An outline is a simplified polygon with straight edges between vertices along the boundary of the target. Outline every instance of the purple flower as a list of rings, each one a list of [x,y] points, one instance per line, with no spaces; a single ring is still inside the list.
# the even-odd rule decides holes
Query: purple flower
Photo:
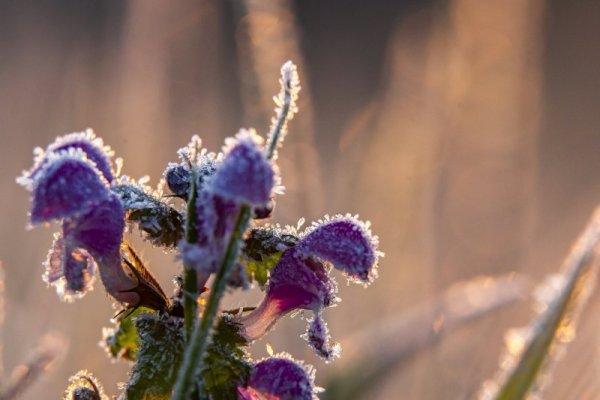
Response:
[[[211,180],[210,187],[213,192],[225,199],[256,206],[267,205],[271,199],[274,186],[276,182],[276,176],[274,165],[265,156],[261,138],[252,130],[242,130],[232,139],[227,139],[224,151],[225,155],[223,160]]]
[[[328,275],[322,264],[312,259],[302,259],[297,256],[295,247],[285,251],[271,273],[266,295],[260,305],[250,313],[245,316],[241,317],[239,321],[242,325],[240,333],[246,340],[253,341],[264,335],[275,323],[281,317],[295,310],[299,309],[312,311],[317,314],[324,308],[336,302],[336,296],[337,289],[335,283]]]
[[[95,166],[106,180],[109,184],[114,178],[110,161],[113,155],[113,151],[107,146],[105,146],[101,138],[97,137],[90,128],[84,132],[68,134],[58,138],[51,144],[47,147],[47,153],[64,151],[71,148],[80,149],[84,152],[86,156]]]
[[[47,165],[53,162],[52,157],[56,154],[75,150],[79,150],[84,154],[86,159],[99,171],[101,176],[109,183],[114,179],[110,160],[114,154],[110,147],[104,145],[102,139],[96,137],[92,130],[89,129],[84,132],[67,134],[56,138],[54,142],[49,145],[45,151],[39,147],[34,150],[34,165],[29,171],[25,171],[18,181],[22,185],[30,189],[32,184]]]
[[[65,243],[61,234],[55,234],[55,238],[45,263],[46,270],[43,276],[44,280],[50,285],[55,286],[58,293],[62,300],[70,302],[76,298],[80,298],[93,288],[95,262],[85,249],[74,247],[71,242]]]
[[[339,343],[331,344],[330,339],[329,331],[325,322],[322,318],[321,313],[317,313],[310,322],[306,333],[302,336],[310,345],[318,356],[322,358],[327,362],[331,362],[335,358],[339,357],[341,350]]]
[[[95,202],[108,198],[110,192],[106,181],[98,174],[98,170],[94,167],[80,150],[70,151],[52,154],[45,165],[36,173],[32,186],[32,200],[31,223],[36,224],[62,218],[75,217],[87,209]]]
[[[109,152],[90,131],[83,134],[73,134],[56,140],[44,154],[39,154],[35,165],[29,173],[25,173],[18,181],[32,192],[31,222],[35,224],[57,220],[62,221],[62,234],[55,241],[47,259],[44,279],[55,286],[63,299],[68,300],[82,296],[92,287],[94,265],[98,266],[101,279],[108,293],[121,303],[131,306],[164,304],[164,295],[154,288],[153,280],[134,266],[128,267],[128,261],[120,255],[125,225],[125,213],[120,198],[109,189],[108,179],[112,179],[108,162]]]
[[[316,391],[314,385],[314,372],[311,367],[305,366],[295,361],[287,354],[281,354],[261,361],[252,368],[248,381],[247,387],[238,387],[238,395],[240,400],[311,400],[316,399]]]
[[[199,190],[196,205],[196,221],[197,243],[180,245],[181,256],[186,265],[196,270],[199,288],[203,287],[211,274],[216,272],[224,255],[239,209],[239,205],[233,201],[227,200],[207,190]]]
[[[353,217],[347,216],[339,216],[315,224],[307,230],[297,247],[298,254],[304,257],[317,257],[329,262],[337,269],[341,271],[352,280],[366,284],[371,283],[377,275],[376,267],[378,258],[383,254],[377,250],[378,239],[371,234],[368,223],[364,223]]]

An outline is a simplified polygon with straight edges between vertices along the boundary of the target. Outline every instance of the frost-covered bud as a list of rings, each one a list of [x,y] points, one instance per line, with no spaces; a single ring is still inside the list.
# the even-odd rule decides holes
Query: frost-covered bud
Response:
[[[252,369],[249,377],[247,387],[238,387],[238,395],[241,400],[310,400],[317,399],[314,383],[314,371],[311,367],[305,366],[295,361],[288,354],[280,354],[257,363]]]
[[[341,348],[338,343],[331,344],[330,341],[329,331],[326,323],[322,318],[321,314],[317,313],[309,324],[307,331],[302,337],[308,342],[318,356],[329,362],[340,355]]]
[[[55,234],[54,242],[46,260],[45,265],[46,270],[43,276],[45,282],[56,287],[57,293],[62,300],[69,302],[77,298],[83,297],[88,291],[92,290],[94,279],[95,262],[90,255],[85,249],[74,247],[70,240],[65,243],[61,234]]]
[[[79,215],[90,207],[93,203],[108,198],[109,192],[107,182],[99,173],[95,166],[87,159],[83,152],[78,150],[54,154],[46,165],[36,174],[36,178],[33,184],[31,222],[37,224],[55,219],[69,218]]]
[[[86,371],[80,371],[69,379],[70,384],[65,393],[63,398],[66,400],[108,400],[108,396],[104,392],[103,388],[96,378],[90,373]]]
[[[190,178],[191,174],[190,169],[180,164],[170,163],[165,170],[163,175],[166,181],[167,185],[173,194],[187,200],[190,183]]]
[[[378,239],[370,233],[368,223],[360,222],[356,217],[346,216],[340,216],[321,222],[313,224],[307,231],[297,247],[298,254],[304,257],[317,257],[329,262],[337,269],[343,272],[352,280],[367,284],[373,281],[377,274],[376,270],[378,258],[382,253],[377,250],[378,244]]]
[[[337,289],[335,284],[320,263],[311,259],[304,260],[296,256],[295,247],[285,251],[271,273],[266,295],[260,305],[250,313],[240,318],[241,327],[240,334],[248,341],[256,340],[265,334],[275,323],[281,317],[295,310],[310,310],[316,313],[335,302]]]
[[[224,150],[225,155],[223,161],[210,181],[210,187],[213,192],[226,199],[255,206],[262,206],[267,204],[271,198],[276,179],[275,169],[271,161],[266,158],[263,148],[262,139],[252,130],[242,130],[233,138],[227,140]]]

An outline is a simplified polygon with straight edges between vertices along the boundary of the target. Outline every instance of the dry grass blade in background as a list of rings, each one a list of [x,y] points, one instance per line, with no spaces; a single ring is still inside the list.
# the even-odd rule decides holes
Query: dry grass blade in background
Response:
[[[539,316],[529,327],[509,331],[507,335],[507,355],[501,362],[502,367],[496,379],[485,382],[481,394],[481,399],[509,400],[522,399],[539,393],[549,376],[551,364],[557,357],[559,346],[574,339],[574,331],[577,317],[585,304],[594,287],[597,270],[594,253],[600,237],[600,208],[598,208],[586,228],[577,241],[563,264],[562,274],[551,276],[536,292],[537,296]]]
[[[5,400],[13,400],[21,397],[26,390],[39,378],[42,373],[49,369],[56,360],[65,353],[67,346],[67,341],[62,335],[55,333],[48,333],[42,337],[38,346],[32,352],[29,361],[14,368],[9,379],[0,394],[0,399]]]
[[[374,325],[343,340],[344,350],[343,356],[339,361],[339,371],[329,380],[322,398],[327,400],[348,399],[359,399],[366,395],[383,380],[394,367],[423,348],[436,342],[446,333],[472,320],[483,316],[494,310],[512,303],[522,297],[526,284],[523,278],[514,274],[500,277],[480,277],[470,281],[457,284],[448,289],[441,297],[379,324]]]

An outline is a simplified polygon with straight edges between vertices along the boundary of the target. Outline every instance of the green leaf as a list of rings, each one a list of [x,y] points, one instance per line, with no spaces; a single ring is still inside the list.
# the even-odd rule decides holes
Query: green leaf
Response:
[[[139,346],[136,363],[132,370],[130,380],[126,387],[126,400],[156,400],[169,399],[183,355],[184,344],[183,333],[183,320],[179,318],[143,313],[135,317],[135,324],[139,337]],[[206,367],[202,372],[203,394],[194,394],[193,398],[219,400],[237,400],[237,386],[246,382],[250,367],[244,347],[248,344],[238,333],[238,326],[225,316],[220,319],[215,331],[212,342],[207,351]]]
[[[229,316],[223,316],[215,329],[211,344],[207,350],[206,367],[202,372],[203,382],[204,389],[212,400],[237,400],[237,387],[244,384],[248,376],[250,369],[250,363],[246,360],[247,355],[243,347],[247,345],[246,341],[238,334],[238,326],[227,317]]]
[[[154,312],[146,307],[141,307],[116,322],[117,327],[111,328],[105,328],[103,341],[107,351],[114,358],[120,358],[132,361],[136,360],[139,347],[139,339],[137,330],[135,326],[135,318],[141,314]]]
[[[184,342],[183,337],[183,320],[179,318],[166,316],[160,316],[156,314],[142,314],[136,318],[135,323],[140,340],[140,345],[137,355],[137,361],[132,369],[130,379],[126,387],[126,400],[156,400],[169,399],[182,358]]]

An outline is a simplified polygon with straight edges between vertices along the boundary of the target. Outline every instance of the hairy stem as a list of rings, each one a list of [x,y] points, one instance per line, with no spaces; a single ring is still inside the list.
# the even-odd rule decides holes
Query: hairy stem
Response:
[[[188,266],[184,264],[183,285],[184,315],[184,335],[187,342],[189,340],[194,324],[196,318],[198,305],[197,300],[198,289],[196,271]],[[186,240],[189,244],[197,242],[196,219],[196,202],[197,198],[196,183],[196,174],[194,168],[192,168],[187,207],[186,234]]]
[[[232,233],[223,259],[212,286],[205,310],[199,323],[195,325],[192,334],[185,350],[183,362],[179,371],[175,385],[172,400],[184,400],[191,389],[203,366],[205,354],[219,306],[220,300],[224,293],[226,285],[238,255],[242,236],[248,226],[252,212],[248,205],[242,205],[238,215],[235,227]]]

